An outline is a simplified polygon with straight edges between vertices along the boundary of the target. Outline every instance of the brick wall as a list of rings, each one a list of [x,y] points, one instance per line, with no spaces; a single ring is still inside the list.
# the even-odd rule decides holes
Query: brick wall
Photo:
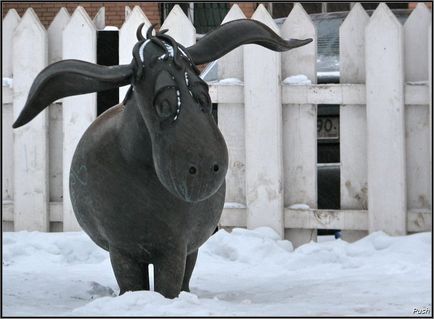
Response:
[[[160,25],[160,3],[156,2],[8,2],[2,2],[2,18],[6,15],[9,9],[16,9],[19,15],[22,16],[27,9],[27,8],[32,7],[35,11],[44,26],[47,28],[61,7],[65,7],[71,15],[78,5],[79,5],[85,8],[90,17],[93,18],[101,7],[105,6],[106,21],[106,25],[121,27],[122,23],[124,22],[125,10],[125,6],[129,6],[131,9],[137,5],[141,7],[151,23],[157,23],[157,29]],[[243,11],[248,19],[251,16],[259,3],[252,3],[240,2],[242,3],[237,3]]]

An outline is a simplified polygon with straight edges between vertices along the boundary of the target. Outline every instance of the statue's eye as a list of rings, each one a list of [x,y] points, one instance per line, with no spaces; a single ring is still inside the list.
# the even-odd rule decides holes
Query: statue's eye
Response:
[[[157,114],[160,118],[165,119],[171,117],[176,116],[179,107],[177,107],[178,103],[177,92],[176,88],[172,87],[167,87],[159,91],[154,99],[154,106],[156,110]]]

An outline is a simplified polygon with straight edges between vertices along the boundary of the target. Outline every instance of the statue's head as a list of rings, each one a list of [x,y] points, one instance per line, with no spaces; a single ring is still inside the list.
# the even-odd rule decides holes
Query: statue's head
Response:
[[[65,60],[50,65],[39,74],[32,85],[27,102],[13,127],[18,127],[27,123],[47,106],[56,100],[63,97],[106,90],[130,84],[131,86],[124,100],[125,107],[137,107],[151,139],[154,165],[157,175],[161,182],[172,194],[186,201],[193,202],[205,199],[214,194],[222,186],[228,166],[228,154],[226,144],[212,116],[212,106],[207,84],[200,78],[196,65],[210,62],[219,58],[231,50],[243,44],[255,43],[276,51],[285,51],[309,43],[311,39],[286,41],[282,39],[266,26],[254,20],[236,20],[221,26],[204,37],[197,44],[186,48],[167,35],[165,30],[153,34],[153,27],[149,28],[145,38],[142,34],[143,23],[137,30],[138,41],[132,50],[133,59],[129,65],[107,67],[76,60]]]
[[[199,72],[187,49],[162,31],[152,35],[152,28],[148,29],[147,36],[143,39],[140,25],[137,34],[139,42],[133,47],[133,55],[134,75],[132,79],[132,94],[151,138],[155,170],[160,181],[170,192],[186,201],[197,201],[205,199],[215,193],[223,183],[228,165],[228,154],[225,142],[212,116],[212,106],[207,84],[199,76]]]

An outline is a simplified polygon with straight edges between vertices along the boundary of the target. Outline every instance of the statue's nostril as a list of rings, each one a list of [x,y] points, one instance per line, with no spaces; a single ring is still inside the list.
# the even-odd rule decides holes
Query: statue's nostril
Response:
[[[213,168],[214,172],[218,172],[219,170],[219,165],[218,164],[214,164]]]
[[[192,166],[189,168],[189,172],[191,175],[195,175],[197,171],[196,167]]]

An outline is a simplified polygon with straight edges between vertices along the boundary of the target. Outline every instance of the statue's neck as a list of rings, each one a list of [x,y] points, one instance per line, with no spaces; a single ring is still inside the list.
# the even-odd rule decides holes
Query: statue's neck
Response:
[[[131,164],[153,166],[152,149],[151,140],[146,126],[143,120],[135,100],[134,95],[132,95],[125,103],[125,108],[121,119],[120,128],[120,143],[121,151],[125,159]]]

